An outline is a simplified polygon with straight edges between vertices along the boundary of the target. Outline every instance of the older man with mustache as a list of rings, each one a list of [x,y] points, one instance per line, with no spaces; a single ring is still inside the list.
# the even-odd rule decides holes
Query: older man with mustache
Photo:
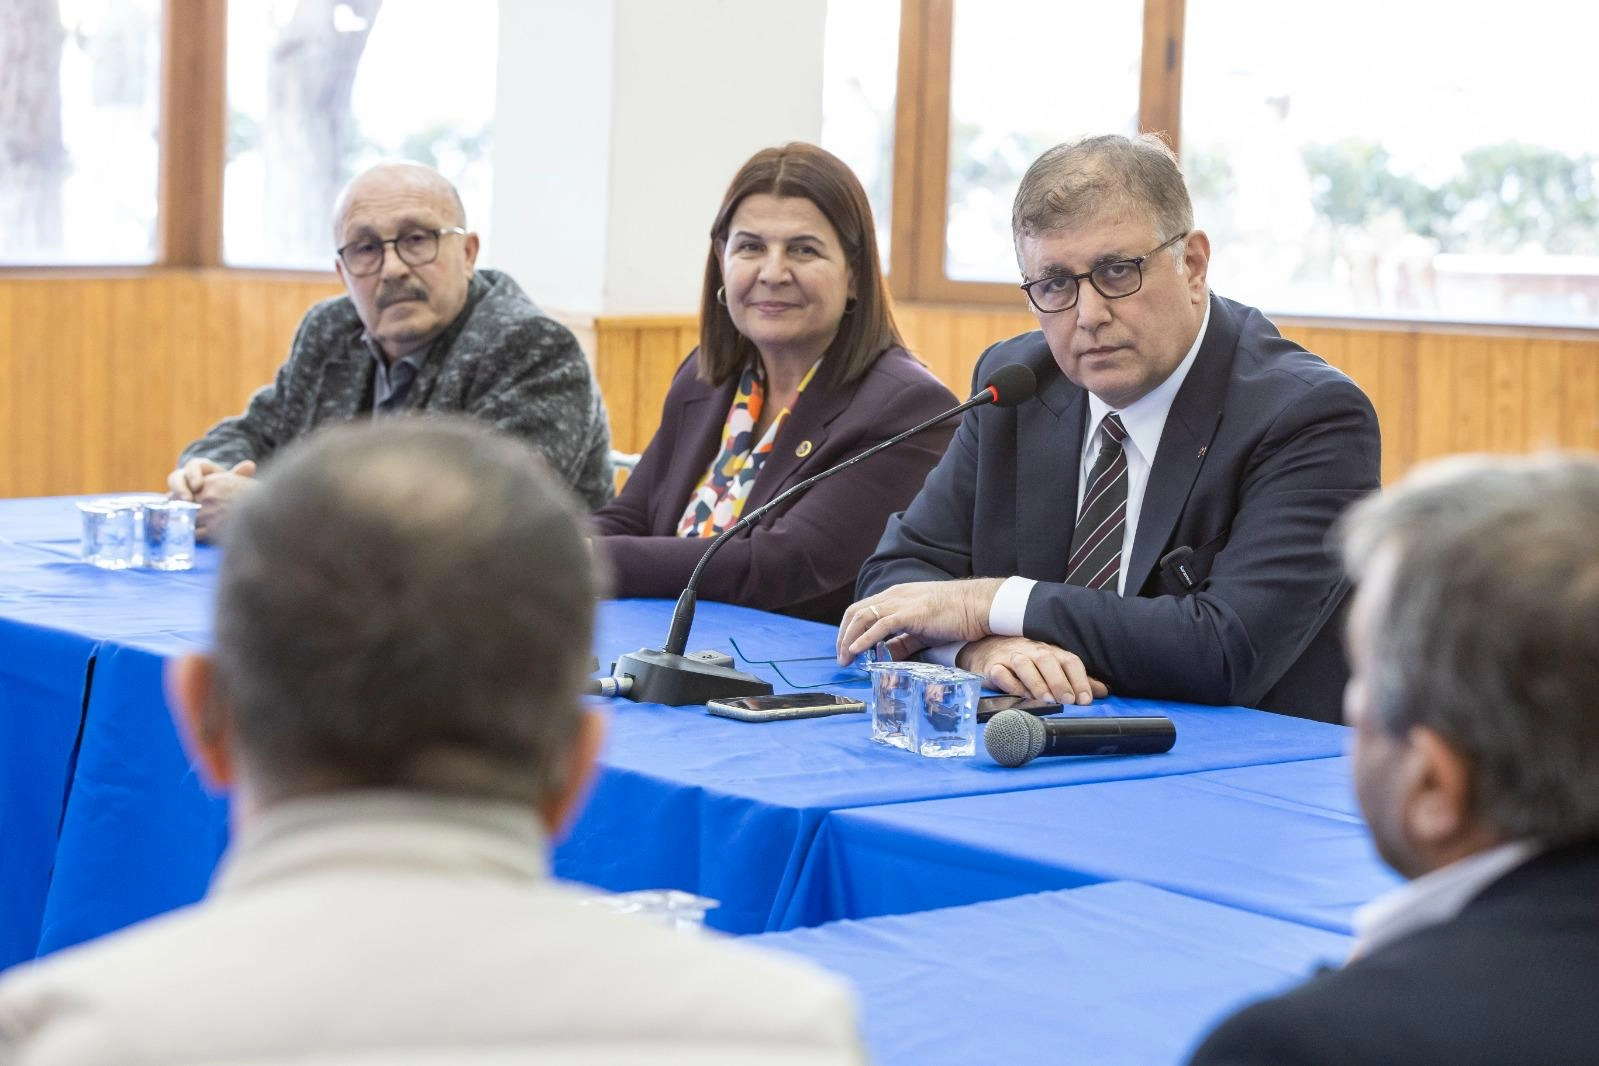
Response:
[[[167,483],[173,497],[200,502],[199,533],[213,539],[221,532],[230,501],[253,487],[256,466],[286,444],[323,423],[412,411],[455,412],[475,417],[531,442],[591,509],[609,500],[612,490],[608,419],[589,365],[572,333],[543,314],[511,278],[497,271],[475,269],[479,237],[468,229],[459,194],[441,174],[417,163],[388,163],[364,171],[347,186],[334,210],[335,267],[348,295],[322,302],[308,312],[274,381],[256,392],[241,415],[223,420],[185,449]]]

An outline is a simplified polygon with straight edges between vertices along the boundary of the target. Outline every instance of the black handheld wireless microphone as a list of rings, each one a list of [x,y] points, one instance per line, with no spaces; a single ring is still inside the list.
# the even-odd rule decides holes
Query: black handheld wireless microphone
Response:
[[[984,729],[984,745],[991,757],[1002,766],[1019,767],[1041,756],[1155,754],[1169,751],[1175,743],[1176,733],[1172,721],[1165,716],[1040,718],[1015,710],[1007,710],[994,715]]]
[[[695,610],[698,583],[708,561],[725,542],[754,525],[762,516],[819,482],[971,408],[991,404],[1002,407],[1015,406],[1033,397],[1039,385],[1031,366],[1010,363],[995,370],[982,388],[961,404],[794,485],[747,514],[712,541],[696,565],[676,605],[665,645],[659,649],[644,649],[618,657],[611,671],[616,679],[628,678],[629,685],[618,684],[616,694],[638,701],[675,705],[705,703],[708,699],[771,694],[772,686],[758,677],[732,669],[728,658],[713,652],[684,655]]]

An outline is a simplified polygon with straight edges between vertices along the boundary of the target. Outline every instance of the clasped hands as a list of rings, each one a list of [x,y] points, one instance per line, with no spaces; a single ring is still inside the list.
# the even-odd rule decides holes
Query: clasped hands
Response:
[[[907,658],[926,648],[954,642],[965,642],[956,657],[956,665],[983,677],[987,684],[1005,692],[1062,703],[1084,705],[1109,693],[1106,685],[1090,676],[1078,655],[1054,645],[1018,636],[993,635],[989,630],[989,611],[1003,579],[988,578],[899,584],[850,605],[840,624],[837,642],[838,661],[843,664],[882,641],[897,659]]]
[[[170,498],[195,502],[201,505],[196,517],[196,537],[202,540],[217,540],[222,533],[228,504],[233,498],[253,489],[257,484],[254,478],[257,463],[247,459],[228,469],[211,460],[195,457],[169,475],[167,482]]]

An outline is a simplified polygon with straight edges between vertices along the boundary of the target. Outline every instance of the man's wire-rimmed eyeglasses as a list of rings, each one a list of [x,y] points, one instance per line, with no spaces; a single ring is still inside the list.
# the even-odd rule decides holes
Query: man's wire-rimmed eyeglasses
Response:
[[[391,239],[383,240],[373,237],[359,238],[337,249],[336,253],[352,276],[362,277],[381,271],[387,246],[392,244],[399,259],[409,266],[418,267],[433,262],[437,255],[441,236],[455,234],[466,236],[467,231],[460,227],[447,227],[431,230],[409,230]]]
[[[1050,275],[1019,285],[1039,313],[1050,314],[1070,310],[1078,302],[1080,281],[1086,279],[1104,299],[1121,299],[1137,293],[1142,287],[1142,264],[1149,258],[1187,236],[1190,231],[1185,231],[1168,239],[1144,255],[1103,263],[1084,273]]]

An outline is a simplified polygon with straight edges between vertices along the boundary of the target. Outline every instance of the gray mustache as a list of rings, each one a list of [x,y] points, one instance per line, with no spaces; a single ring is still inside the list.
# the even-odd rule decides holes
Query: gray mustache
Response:
[[[427,292],[413,285],[404,284],[391,287],[387,286],[380,288],[377,298],[379,308],[385,308],[394,303],[409,300],[426,300]]]

